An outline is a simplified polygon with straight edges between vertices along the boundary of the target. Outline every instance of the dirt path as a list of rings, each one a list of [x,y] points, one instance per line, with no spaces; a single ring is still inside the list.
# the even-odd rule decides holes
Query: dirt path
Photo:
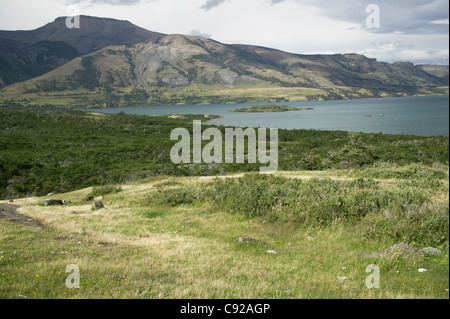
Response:
[[[16,206],[9,204],[0,204],[0,219],[4,219],[24,225],[34,227],[42,227],[42,226],[38,221],[23,215],[17,213],[18,206]]]

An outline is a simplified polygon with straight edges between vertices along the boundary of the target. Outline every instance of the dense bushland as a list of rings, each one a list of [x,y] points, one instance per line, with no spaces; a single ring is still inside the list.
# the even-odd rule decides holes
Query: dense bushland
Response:
[[[175,142],[170,140],[170,133],[174,128],[184,127],[192,131],[192,119],[205,119],[203,115],[183,116],[180,120],[164,117],[116,114],[112,115],[95,114],[80,111],[28,109],[24,110],[0,109],[0,198],[9,198],[65,192],[90,186],[98,186],[124,183],[158,175],[185,176],[219,175],[234,172],[250,172],[259,170],[259,164],[200,164],[174,165],[170,159],[170,150]],[[438,174],[439,178],[444,173],[431,167],[448,167],[448,137],[422,137],[418,136],[350,133],[338,131],[290,130],[279,130],[279,170],[312,170],[341,169],[354,170],[370,178],[404,176],[413,178],[418,174]],[[219,127],[224,133],[225,127]]]

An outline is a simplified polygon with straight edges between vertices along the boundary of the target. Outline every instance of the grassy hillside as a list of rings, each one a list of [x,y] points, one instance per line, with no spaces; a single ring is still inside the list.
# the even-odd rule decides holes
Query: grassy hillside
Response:
[[[419,170],[418,178],[367,179],[355,171],[315,172],[278,172],[275,176],[239,175],[217,180],[207,177],[157,177],[144,181],[109,187],[90,188],[52,196],[72,202],[62,207],[46,207],[41,203],[48,197],[20,199],[12,203],[20,207],[19,213],[40,223],[40,229],[0,218],[2,256],[0,260],[0,298],[57,299],[109,298],[116,299],[197,299],[265,299],[444,299],[448,298],[449,273],[448,246],[448,177],[428,177],[426,170]],[[442,251],[440,255],[405,254],[388,248],[403,241],[416,249],[432,246]],[[65,285],[67,264],[80,267],[80,289],[70,289]],[[370,264],[380,268],[380,289],[367,289],[366,280],[370,274],[365,271]],[[96,211],[91,209],[92,203],[80,200],[90,194],[102,195],[106,208]],[[242,242],[235,242],[239,237],[252,238]]]

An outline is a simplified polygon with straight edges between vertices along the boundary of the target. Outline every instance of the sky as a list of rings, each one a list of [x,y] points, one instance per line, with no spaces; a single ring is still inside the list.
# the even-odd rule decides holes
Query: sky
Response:
[[[338,1],[322,0],[38,0],[0,0],[0,30],[29,30],[38,28],[60,17],[74,14],[73,7],[78,10],[78,14],[127,20],[138,26],[153,31],[169,34],[178,34],[202,36],[227,44],[246,44],[259,45],[299,54],[321,54],[358,53],[385,62],[407,61],[417,64],[449,64],[449,0],[342,0]]]

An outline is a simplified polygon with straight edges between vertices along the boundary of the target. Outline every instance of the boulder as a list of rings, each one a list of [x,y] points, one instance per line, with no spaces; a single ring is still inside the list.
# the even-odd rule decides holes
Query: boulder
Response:
[[[421,255],[423,256],[427,254],[417,248],[410,246],[404,243],[400,243],[392,246],[387,250],[391,253],[392,253],[400,255]]]
[[[94,209],[97,210],[105,208],[102,202],[98,200],[95,200],[93,206]]]
[[[47,199],[45,200],[44,201],[44,205],[47,206],[61,206],[63,205],[63,201],[62,200],[52,199]]]
[[[443,252],[442,251],[433,247],[427,247],[422,249],[419,251],[428,255],[439,255]]]
[[[95,198],[91,196],[88,196],[84,198],[81,200],[85,202],[91,201]]]

